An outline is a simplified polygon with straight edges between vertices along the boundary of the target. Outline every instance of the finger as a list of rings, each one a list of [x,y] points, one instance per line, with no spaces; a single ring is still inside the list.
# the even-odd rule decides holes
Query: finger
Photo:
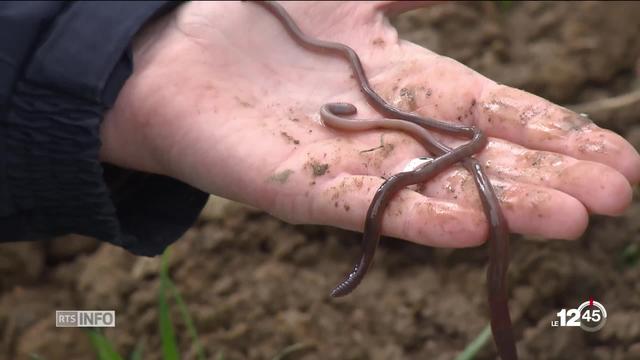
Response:
[[[580,160],[558,153],[528,149],[501,139],[491,138],[485,149],[476,156],[483,165],[487,174],[493,178],[552,188],[570,195],[580,201],[592,214],[619,215],[627,208],[632,200],[632,189],[627,180],[621,173],[606,165],[591,161]],[[413,139],[405,134],[391,131],[376,132],[372,131],[364,133],[348,133],[344,134],[354,140],[351,147],[342,147],[343,151],[342,158],[353,160],[346,171],[352,174],[371,175],[386,177],[402,171],[410,160],[426,155],[425,150]],[[449,176],[455,170],[451,170],[442,176]],[[441,184],[446,187],[450,184]]]
[[[384,213],[382,221],[383,234],[425,245],[441,247],[465,247],[478,245],[485,241],[487,234],[487,226],[482,214],[478,211],[446,200],[428,198],[411,190],[402,190],[393,199]],[[378,177],[345,175],[336,178],[319,188],[309,197],[308,210],[311,222],[334,226],[355,231],[362,231],[367,211],[374,194],[384,180]]]
[[[279,190],[267,192],[278,195],[269,207],[273,214],[293,223],[317,223],[335,226],[356,231],[362,231],[366,214],[374,193],[384,180],[378,176],[352,176],[344,170],[371,171],[374,166],[366,166],[354,152],[361,146],[360,142],[342,140],[340,146],[318,143],[320,149],[336,149],[332,152],[313,151],[318,154],[303,162],[296,159],[294,165],[284,164],[285,171],[278,171],[269,182]],[[383,218],[383,230],[385,234],[428,245],[461,247],[479,245],[486,237],[487,225],[473,180],[468,172],[458,166],[426,184],[430,198],[409,190],[404,190],[392,201]],[[511,231],[527,235],[547,238],[570,239],[576,238],[583,232],[587,222],[586,210],[578,200],[562,192],[524,184],[514,184],[493,179],[496,185]],[[390,142],[396,144],[397,160],[388,161],[392,156],[385,158],[381,150],[370,164],[379,164],[376,172],[396,173],[402,169],[393,169],[404,164],[412,151],[417,152],[419,147],[405,135],[397,134],[398,141],[393,140],[393,134],[389,134]],[[322,168],[322,174],[317,173],[317,167]],[[405,146],[401,138],[408,140]]]
[[[561,239],[575,239],[582,235],[588,224],[588,214],[581,202],[566,193],[549,188],[529,184],[500,180],[492,178],[491,181],[506,219],[512,232],[535,237]],[[461,167],[456,167],[451,171],[442,175],[430,182],[419,186],[417,190],[428,197],[444,200],[455,201],[464,206],[482,211],[482,206],[476,186],[470,174]]]
[[[596,162],[580,160],[562,154],[528,149],[504,140],[492,138],[487,147],[477,157],[484,166],[488,174],[493,178],[552,188],[570,195],[580,201],[591,213],[616,216],[621,214],[628,207],[632,200],[632,189],[627,180],[621,173],[606,165]]]
[[[519,90],[489,83],[480,96],[475,115],[476,122],[488,135],[506,139],[529,148],[563,153],[578,159],[594,161],[608,165],[624,174],[631,183],[640,181],[640,155],[624,138],[613,132],[600,128],[587,119],[569,110],[553,104],[541,98]]]
[[[495,83],[452,59],[436,55],[412,43],[405,42],[400,45],[404,59],[413,58],[417,60],[400,60],[397,66],[372,79],[375,88],[385,100],[404,110],[455,123],[476,124],[489,136],[505,139],[529,148],[566,154],[577,159],[588,160],[605,164],[620,172],[632,183],[640,181],[640,155],[624,138],[608,130],[601,129],[582,116],[529,93]]]

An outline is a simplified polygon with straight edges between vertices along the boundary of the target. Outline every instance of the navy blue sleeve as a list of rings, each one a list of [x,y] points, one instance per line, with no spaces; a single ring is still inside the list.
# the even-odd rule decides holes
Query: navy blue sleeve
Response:
[[[207,194],[173,179],[118,168],[99,163],[100,140],[99,135],[100,123],[107,109],[113,105],[122,86],[134,70],[129,45],[134,35],[147,21],[174,8],[178,2],[0,2],[0,241],[32,240],[70,233],[89,235],[125,248],[136,254],[151,256],[159,254],[193,224],[208,198]]]

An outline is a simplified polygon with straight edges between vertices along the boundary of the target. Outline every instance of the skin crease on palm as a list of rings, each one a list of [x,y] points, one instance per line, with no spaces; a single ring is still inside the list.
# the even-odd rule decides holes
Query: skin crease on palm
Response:
[[[249,204],[291,223],[320,224],[361,231],[370,201],[384,178],[401,171],[411,159],[428,155],[411,136],[394,131],[341,132],[321,125],[319,107],[328,102],[352,102],[358,109],[358,118],[381,117],[364,101],[345,59],[308,52],[293,41],[276,19],[259,6],[245,2],[191,2],[149,25],[138,36],[134,44],[134,71],[102,125],[102,160],[120,166],[174,177],[212,194]],[[477,155],[491,179],[512,232],[548,239],[576,239],[588,226],[588,214],[620,215],[629,205],[632,197],[631,184],[640,180],[640,155],[619,135],[597,127],[584,118],[537,96],[498,84],[455,61],[400,39],[383,11],[402,11],[413,5],[404,3],[323,2],[281,3],[305,33],[320,39],[348,44],[359,54],[373,88],[388,102],[402,109],[442,120],[479,126],[489,138],[489,145]],[[401,191],[392,201],[383,218],[383,234],[426,245],[442,247],[471,247],[486,241],[488,228],[472,176],[457,165],[424,185]],[[453,147],[467,140],[440,137]]]

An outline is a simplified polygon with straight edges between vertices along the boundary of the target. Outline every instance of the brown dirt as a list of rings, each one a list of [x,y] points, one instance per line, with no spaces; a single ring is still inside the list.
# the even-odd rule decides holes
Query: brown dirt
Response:
[[[201,221],[172,248],[171,273],[186,301],[210,358],[222,350],[226,359],[271,359],[292,344],[302,344],[285,359],[451,359],[482,330],[488,321],[485,294],[486,248],[450,250],[422,247],[391,239],[384,239],[373,269],[357,292],[342,300],[329,299],[328,291],[348,270],[358,252],[359,234],[324,227],[288,225],[258,211],[220,200],[204,212]],[[640,82],[633,69],[640,56],[640,3],[516,3],[504,10],[494,2],[480,3],[450,3],[406,14],[394,20],[402,36],[465,63],[500,82],[525,89],[560,103],[580,103],[631,92]],[[618,218],[594,217],[587,233],[577,242],[539,242],[517,238],[513,242],[510,275],[512,308],[521,359],[639,359],[640,351],[640,264],[628,255],[640,242],[640,202],[637,196],[629,212]],[[137,342],[145,343],[146,359],[161,358],[157,315],[158,259],[137,258],[117,248],[74,236],[41,243],[4,244],[0,246],[0,359],[26,359],[30,353],[38,353],[45,359],[95,359],[86,336],[78,329],[55,329],[53,319],[55,309],[116,309],[118,326],[105,332],[123,353],[129,353]],[[605,305],[610,317],[600,332],[588,333],[576,328],[550,328],[550,322],[561,308],[573,308],[591,296]],[[640,113],[630,111],[623,122],[603,123],[624,135],[640,149]],[[176,311],[177,332],[185,358],[194,358],[187,332]],[[495,359],[495,350],[490,343],[477,359]]]

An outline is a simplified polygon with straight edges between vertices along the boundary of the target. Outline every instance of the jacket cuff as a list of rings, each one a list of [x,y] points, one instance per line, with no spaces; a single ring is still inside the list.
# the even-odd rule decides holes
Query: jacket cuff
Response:
[[[119,201],[117,208],[103,177],[103,166],[99,163],[100,125],[104,112],[115,100],[117,94],[132,71],[131,57],[127,49],[132,38],[142,25],[154,15],[172,8],[175,4],[164,2],[74,2],[59,15],[36,50],[14,90],[4,128],[5,140],[7,187],[11,196],[10,206],[20,215],[21,233],[27,237],[52,236],[69,233],[85,234],[121,246],[139,255],[156,255],[177,238],[193,223],[207,199],[207,195],[189,186],[167,178],[133,173],[135,177],[145,179],[144,189]],[[111,173],[122,171],[114,168]]]

